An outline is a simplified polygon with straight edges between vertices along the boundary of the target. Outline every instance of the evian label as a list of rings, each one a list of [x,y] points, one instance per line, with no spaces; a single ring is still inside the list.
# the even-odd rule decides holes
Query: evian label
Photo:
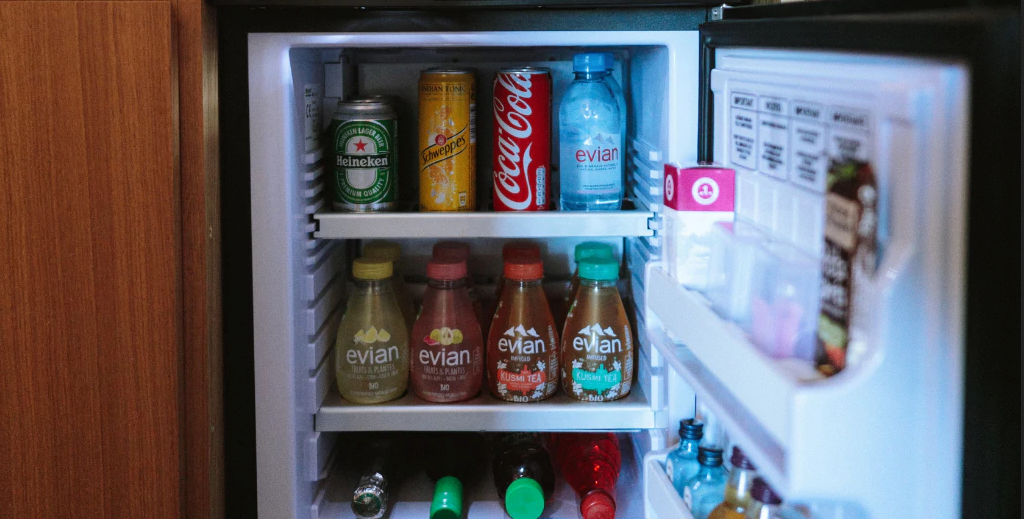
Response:
[[[599,133],[574,144],[568,144],[569,148],[563,156],[569,159],[567,164],[563,163],[562,167],[573,178],[578,179],[578,186],[574,190],[581,194],[597,194],[617,192],[621,189],[622,155],[622,141],[621,134],[615,133],[603,134]]]
[[[496,74],[494,84],[493,111],[494,122],[493,161],[493,175],[494,183],[493,200],[495,211],[532,211],[548,209],[548,192],[550,161],[551,80],[549,71],[538,69],[501,72]]]
[[[539,333],[534,327],[526,328],[523,324],[510,327],[501,334],[496,344],[497,354],[494,385],[498,396],[511,401],[524,402],[540,400],[554,393],[557,383],[557,374],[558,354],[554,329],[550,325]]]
[[[579,400],[598,401],[615,400],[627,394],[631,388],[633,356],[630,330],[627,323],[618,328],[596,322],[578,330],[571,339],[567,336],[563,344],[572,347],[563,353],[567,356],[568,366],[563,366],[563,370],[568,369],[568,376],[563,372],[563,381],[568,391]]]

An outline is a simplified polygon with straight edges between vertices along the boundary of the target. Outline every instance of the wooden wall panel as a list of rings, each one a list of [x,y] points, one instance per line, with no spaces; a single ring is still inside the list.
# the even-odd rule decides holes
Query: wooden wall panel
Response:
[[[0,2],[0,516],[37,518],[175,518],[182,512],[182,332],[175,67],[170,3],[164,2]]]

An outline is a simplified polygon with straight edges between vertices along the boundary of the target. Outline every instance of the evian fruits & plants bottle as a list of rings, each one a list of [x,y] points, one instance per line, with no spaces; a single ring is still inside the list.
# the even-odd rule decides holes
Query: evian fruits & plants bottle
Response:
[[[543,275],[543,266],[540,260],[521,256],[507,260],[504,265],[504,275],[506,279],[489,332],[487,358],[490,391],[496,397],[506,401],[523,402],[534,402],[548,398],[556,392],[558,380],[558,338],[550,308],[541,284]]]
[[[392,265],[390,261],[361,258],[353,262],[354,288],[339,327],[335,345],[336,357],[335,362],[338,387],[342,397],[354,403],[371,404],[389,401],[399,397],[406,391],[409,369],[408,334],[390,278],[392,274]]]
[[[630,393],[633,368],[633,348],[631,331],[616,284],[620,265],[614,260],[603,258],[593,258],[580,262],[579,267],[581,285],[566,320],[562,337],[562,383],[567,394],[579,400],[600,402],[621,399]]]
[[[454,402],[473,398],[479,393],[482,381],[483,355],[482,334],[466,286],[467,269],[465,261],[452,258],[431,260],[427,266],[428,285],[423,298],[423,308],[412,330],[410,345],[411,355],[411,383],[414,393],[422,399],[433,402]]]

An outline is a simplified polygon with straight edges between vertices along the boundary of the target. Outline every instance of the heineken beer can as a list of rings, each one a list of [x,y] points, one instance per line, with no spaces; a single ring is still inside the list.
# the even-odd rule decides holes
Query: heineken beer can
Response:
[[[366,98],[339,103],[331,122],[330,132],[334,157],[333,171],[329,178],[333,186],[333,206],[335,210],[350,212],[390,211],[395,209],[397,197],[397,155],[397,118],[395,110],[386,100],[375,98]]]

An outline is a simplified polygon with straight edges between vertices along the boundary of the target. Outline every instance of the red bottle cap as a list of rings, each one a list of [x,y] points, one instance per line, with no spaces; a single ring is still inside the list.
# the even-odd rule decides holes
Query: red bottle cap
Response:
[[[755,466],[752,463],[746,456],[744,452],[738,446],[734,446],[733,453],[730,460],[733,467],[736,468],[752,470],[756,470]]]
[[[470,254],[470,245],[464,242],[452,241],[441,241],[436,243],[433,247],[432,253],[433,259],[453,259],[457,260],[468,261]]]
[[[446,258],[444,259],[433,259],[428,262],[427,269],[427,276],[432,279],[446,281],[461,279],[467,277],[467,268],[466,261]]]
[[[543,278],[543,264],[540,259],[522,257],[507,260],[504,264],[504,275],[507,279],[524,281],[529,280],[538,280]]]
[[[615,519],[615,502],[608,494],[602,491],[595,491],[586,496],[581,502],[580,509],[583,519]]]
[[[540,248],[535,244],[527,242],[509,242],[504,245],[502,249],[502,257],[504,261],[514,260],[520,257],[525,257],[531,259],[540,259]]]

